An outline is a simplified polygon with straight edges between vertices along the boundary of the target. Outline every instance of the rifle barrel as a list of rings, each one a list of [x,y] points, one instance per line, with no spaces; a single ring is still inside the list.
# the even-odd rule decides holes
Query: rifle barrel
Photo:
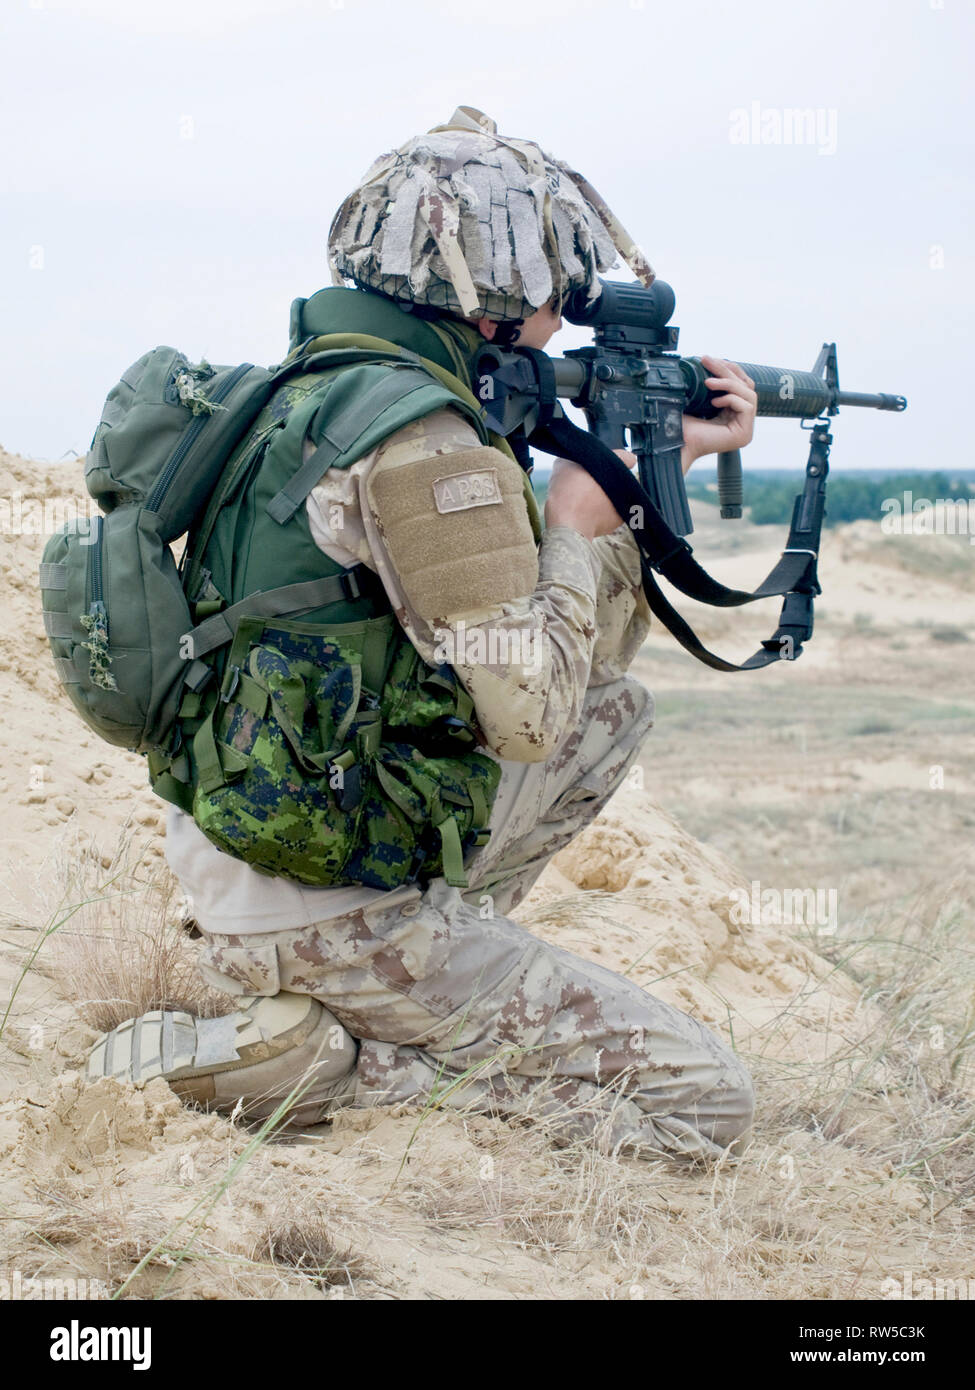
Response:
[[[832,390],[822,377],[808,371],[742,362],[741,366],[755,383],[758,397],[757,415],[769,417],[815,418],[831,407],[848,406],[899,412],[906,409],[907,402],[904,396],[885,393],[863,393]],[[704,382],[709,373],[697,357],[680,358],[682,370],[688,390],[687,412],[696,415],[713,414]],[[552,358],[558,396],[572,399],[580,396],[586,388],[587,372],[580,359],[570,357]]]
[[[902,396],[883,393],[869,394],[839,391],[836,395],[836,404],[873,408],[881,410],[899,412],[905,410],[907,406],[906,398]]]

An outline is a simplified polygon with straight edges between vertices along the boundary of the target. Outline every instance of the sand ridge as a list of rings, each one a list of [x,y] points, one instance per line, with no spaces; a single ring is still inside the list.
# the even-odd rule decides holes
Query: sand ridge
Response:
[[[633,775],[599,819],[555,859],[516,915],[533,932],[619,972],[710,1024],[754,1063],[770,1125],[738,1170],[711,1176],[594,1153],[559,1154],[539,1131],[490,1118],[401,1108],[388,1112],[344,1112],[312,1133],[254,1146],[252,1132],[239,1123],[184,1108],[161,1081],[139,1090],[109,1080],[86,1086],[79,1072],[93,1034],[62,995],[41,951],[26,977],[22,969],[56,906],[56,866],[80,844],[108,868],[125,826],[140,836],[145,866],[161,864],[163,808],[147,788],[142,760],[89,736],[57,684],[42,627],[35,577],[43,536],[0,535],[7,618],[0,640],[0,712],[6,748],[0,787],[6,810],[0,950],[0,1000],[17,991],[0,1049],[0,1202],[10,1219],[0,1224],[0,1267],[85,1274],[133,1296],[555,1298],[875,1296],[880,1270],[921,1259],[929,1239],[942,1239],[939,1272],[948,1273],[966,1216],[960,1202],[922,1230],[934,1207],[913,1170],[883,1157],[894,1112],[886,1058],[869,1053],[882,1015],[815,926],[736,921],[733,905],[750,881],[719,849],[693,838]],[[45,498],[82,495],[80,464],[42,465],[0,454],[0,489]],[[860,1088],[855,1129],[882,1137],[859,1149],[839,1123],[836,1097]],[[851,566],[862,549],[862,577],[883,569],[862,527],[846,540]],[[825,665],[842,639],[838,631],[823,644]],[[752,571],[762,566],[751,552],[732,561]],[[883,1226],[888,1235],[881,1260],[872,1236]],[[645,651],[651,662],[662,638],[656,633]]]

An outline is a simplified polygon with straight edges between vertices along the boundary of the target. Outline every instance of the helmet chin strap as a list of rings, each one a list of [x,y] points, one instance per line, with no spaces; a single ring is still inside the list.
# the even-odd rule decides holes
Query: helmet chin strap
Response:
[[[524,324],[524,319],[498,322],[496,331],[492,341],[500,347],[507,348],[513,347],[520,337],[521,331]]]
[[[436,322],[448,319],[471,326],[477,321],[452,314],[448,314],[437,308],[408,301],[399,300],[387,295],[382,295],[400,308],[416,317],[432,322]],[[496,331],[491,341],[506,349],[513,347],[517,343],[525,320],[521,318],[513,320],[496,321]]]

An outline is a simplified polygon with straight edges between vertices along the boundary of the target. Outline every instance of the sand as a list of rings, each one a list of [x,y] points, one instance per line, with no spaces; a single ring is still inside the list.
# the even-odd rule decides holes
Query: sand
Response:
[[[97,1280],[96,1289],[137,1297],[490,1298],[878,1297],[879,1280],[903,1268],[975,1275],[968,1200],[953,1166],[971,1084],[963,1067],[926,1073],[923,1116],[896,1008],[870,972],[845,965],[837,948],[856,926],[848,915],[830,926],[739,920],[757,865],[740,868],[719,848],[694,837],[653,796],[669,790],[646,759],[597,822],[556,858],[517,915],[531,931],[619,972],[711,1025],[747,1057],[759,1084],[757,1142],[744,1160],[713,1173],[553,1147],[541,1131],[486,1117],[420,1111],[343,1112],[316,1130],[266,1144],[241,1122],[186,1109],[160,1081],[139,1090],[110,1080],[87,1086],[78,1071],[94,1034],[66,997],[50,944],[39,937],[57,909],[65,865],[82,852],[108,870],[122,834],[135,834],[143,872],[161,867],[163,808],[146,786],[142,761],[89,735],[58,687],[40,620],[35,577],[43,536],[8,533],[0,537],[6,607],[0,643],[0,707],[5,753],[0,772],[4,825],[0,1000],[13,1000],[0,1051],[0,1274]],[[841,668],[860,611],[869,608],[877,625],[933,622],[948,602],[955,624],[973,622],[966,569],[919,587],[871,523],[856,523],[831,543],[829,607],[836,616],[801,674],[814,685]],[[0,454],[0,496],[80,497],[80,467],[41,465]],[[925,756],[907,748],[898,760],[852,759],[853,773],[889,795],[913,776]],[[640,659],[650,685],[679,673],[691,691],[720,679],[673,663],[665,635],[655,633]],[[726,560],[724,578],[756,581],[775,548],[763,528],[751,528],[746,546]],[[700,811],[723,792],[699,754],[672,784]],[[775,766],[751,766],[740,795],[790,779]],[[912,1124],[949,1157],[909,1163]],[[723,614],[712,622],[714,641],[734,631]],[[954,1038],[959,1005],[952,996],[945,1021]],[[971,918],[960,924],[962,949],[972,951]],[[792,883],[816,883],[799,860]]]

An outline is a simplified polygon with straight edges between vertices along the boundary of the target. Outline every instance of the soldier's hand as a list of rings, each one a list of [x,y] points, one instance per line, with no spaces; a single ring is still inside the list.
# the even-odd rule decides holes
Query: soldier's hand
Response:
[[[553,466],[545,507],[545,520],[548,527],[567,526],[579,532],[590,540],[616,530],[623,522],[605,493],[582,467],[566,459],[557,459]],[[615,453],[632,469],[637,463],[635,455],[624,449],[616,449]]]
[[[715,394],[712,404],[720,410],[714,418],[705,420],[683,415],[684,446],[682,464],[685,473],[693,460],[707,454],[739,449],[751,442],[757,409],[757,394],[752,380],[738,364],[716,357],[702,355],[701,361],[712,374],[705,380],[708,389]]]

